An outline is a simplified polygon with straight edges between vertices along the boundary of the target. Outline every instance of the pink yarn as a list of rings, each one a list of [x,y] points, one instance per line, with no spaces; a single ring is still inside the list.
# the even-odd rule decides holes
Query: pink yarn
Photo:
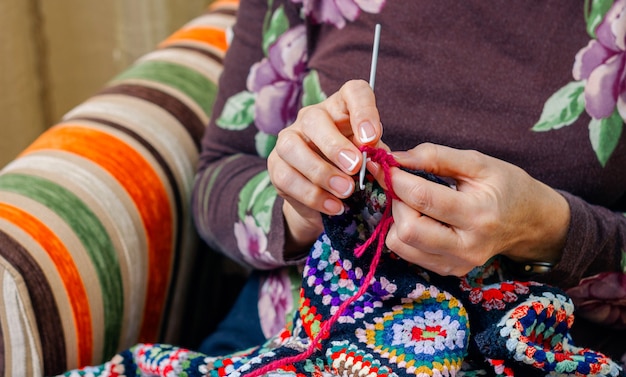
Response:
[[[391,214],[391,204],[392,200],[397,198],[392,188],[390,171],[393,166],[400,166],[389,153],[382,149],[364,146],[359,149],[366,152],[370,160],[380,164],[384,175],[384,181],[387,188],[384,190],[387,200],[387,204],[380,221],[370,236],[364,244],[355,248],[354,255],[357,257],[361,257],[368,247],[375,241],[377,241],[376,250],[370,265],[369,270],[365,278],[365,282],[354,295],[342,303],[333,316],[323,323],[318,333],[310,345],[307,350],[297,355],[273,361],[263,367],[244,375],[247,377],[257,377],[285,366],[306,360],[319,348],[321,341],[325,339],[329,336],[332,326],[336,323],[347,307],[363,296],[369,287],[374,277],[384,246],[386,235],[390,227],[393,223],[393,218]]]

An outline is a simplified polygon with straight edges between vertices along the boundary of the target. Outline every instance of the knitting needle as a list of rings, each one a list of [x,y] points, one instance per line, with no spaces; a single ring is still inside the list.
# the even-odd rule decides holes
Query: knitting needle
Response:
[[[372,90],[374,90],[377,65],[381,26],[380,24],[376,24],[371,62],[370,75],[369,80],[369,84]],[[362,165],[359,174],[359,187],[362,191],[365,187],[364,181],[366,172],[367,152],[363,151],[362,154]]]

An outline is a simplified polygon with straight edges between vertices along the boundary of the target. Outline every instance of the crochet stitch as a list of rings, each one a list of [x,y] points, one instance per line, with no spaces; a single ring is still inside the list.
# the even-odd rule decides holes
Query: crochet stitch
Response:
[[[119,355],[102,368],[70,372],[67,376],[134,376],[143,373],[160,376],[176,375],[225,377],[256,376],[399,376],[535,376],[558,375],[587,376],[624,376],[621,368],[603,354],[575,346],[569,332],[574,320],[572,301],[561,290],[534,282],[508,280],[506,271],[497,257],[461,278],[440,276],[402,260],[384,246],[384,239],[392,221],[390,201],[396,197],[391,189],[390,170],[396,163],[385,151],[368,149],[368,156],[383,166],[387,192],[369,175],[365,188],[346,200],[343,215],[323,217],[325,231],[312,248],[303,271],[300,304],[291,324],[282,332],[263,345],[236,355],[214,358],[164,345],[139,345]],[[413,172],[427,179],[445,184],[440,178],[421,172]]]

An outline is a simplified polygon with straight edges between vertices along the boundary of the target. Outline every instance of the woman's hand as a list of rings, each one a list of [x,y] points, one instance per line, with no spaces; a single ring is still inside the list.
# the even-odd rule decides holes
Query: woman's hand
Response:
[[[357,146],[364,145],[377,145],[383,132],[373,92],[367,83],[361,80],[354,80],[343,85],[340,90],[319,104],[303,108],[294,123],[280,132],[274,149],[268,158],[268,167],[270,178],[279,195],[285,199],[283,212],[287,226],[286,253],[297,252],[311,245],[323,230],[320,212],[330,215],[342,214],[344,208],[341,200],[351,195],[355,189],[354,180],[351,176],[358,172],[362,162],[362,155]]]
[[[402,258],[439,274],[461,276],[500,253],[518,262],[529,261],[557,262],[564,244],[570,217],[569,206],[561,195],[546,185],[534,179],[521,169],[511,164],[474,151],[459,150],[432,144],[422,144],[409,151],[393,153],[400,165],[411,169],[424,170],[440,176],[453,178],[456,182],[456,190],[424,179],[395,168],[392,173],[393,189],[400,200],[394,200],[392,207],[394,221],[386,240],[387,246]]]

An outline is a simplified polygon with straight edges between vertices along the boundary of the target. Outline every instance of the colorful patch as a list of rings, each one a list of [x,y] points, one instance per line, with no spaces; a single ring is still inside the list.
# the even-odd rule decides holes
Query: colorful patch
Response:
[[[365,322],[364,327],[356,330],[357,339],[374,352],[394,365],[405,370],[408,375],[419,375],[423,373],[430,375],[437,373],[443,376],[455,375],[460,369],[467,352],[469,329],[467,314],[462,305],[448,293],[440,291],[434,287],[425,287],[420,285],[416,290],[421,292],[421,296],[414,301],[395,306],[390,312],[385,312],[383,316],[374,318],[372,322]]]

